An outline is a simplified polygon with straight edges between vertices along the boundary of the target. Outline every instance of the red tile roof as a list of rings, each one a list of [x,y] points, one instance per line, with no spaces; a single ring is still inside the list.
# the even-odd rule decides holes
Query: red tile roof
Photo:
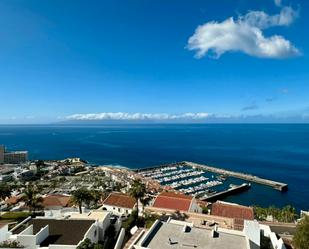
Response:
[[[111,206],[127,208],[133,209],[133,208],[135,205],[135,200],[131,196],[120,193],[112,193],[103,201],[103,205],[107,205]]]
[[[158,208],[169,209],[183,211],[189,211],[193,197],[182,194],[178,194],[173,192],[163,192],[159,194],[155,200],[153,207]]]
[[[70,204],[70,196],[60,195],[49,195],[43,199],[43,206],[46,207],[55,207],[53,206],[68,207]]]
[[[5,200],[5,203],[9,205],[13,205],[19,202],[21,198],[20,196],[13,196]]]
[[[239,205],[231,204],[223,202],[216,202],[212,204],[212,210],[211,214],[216,216],[229,217],[227,218],[241,219],[252,220],[254,219],[254,215],[253,208]]]

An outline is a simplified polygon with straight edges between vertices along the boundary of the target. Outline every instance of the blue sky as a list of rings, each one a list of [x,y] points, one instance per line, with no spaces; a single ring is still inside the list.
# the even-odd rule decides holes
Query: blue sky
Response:
[[[0,123],[34,123],[55,122],[70,119],[94,119],[139,120],[150,119],[166,121],[185,120],[192,121],[245,122],[249,120],[256,122],[309,122],[309,69],[308,1],[279,0],[240,0],[196,1],[162,0],[99,1],[55,0],[51,1],[1,0],[0,5]]]

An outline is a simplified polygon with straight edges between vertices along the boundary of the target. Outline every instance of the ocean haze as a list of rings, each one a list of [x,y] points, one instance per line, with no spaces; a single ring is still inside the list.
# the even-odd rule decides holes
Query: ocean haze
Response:
[[[280,206],[288,204],[294,205],[299,209],[309,209],[308,197],[309,193],[308,171],[309,167],[309,125],[305,124],[188,124],[158,124],[104,125],[30,125],[0,126],[0,144],[5,144],[9,150],[28,150],[31,159],[61,159],[69,157],[80,157],[94,164],[105,165],[118,165],[133,168],[145,167],[167,163],[186,160],[253,174],[289,184],[289,191],[285,193],[280,193],[268,187],[256,185],[249,191],[237,196],[230,197],[226,199],[248,205],[256,204],[266,206],[273,204]]]

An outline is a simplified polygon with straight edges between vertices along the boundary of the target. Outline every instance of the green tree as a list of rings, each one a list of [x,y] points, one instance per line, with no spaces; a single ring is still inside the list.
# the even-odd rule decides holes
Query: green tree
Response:
[[[92,203],[91,208],[97,208],[98,206],[99,201],[101,200],[103,195],[102,191],[97,190],[93,189],[91,191],[90,189],[91,198],[92,196],[91,201]]]
[[[0,183],[0,201],[5,201],[5,199],[11,197],[12,190],[10,186],[6,183]],[[0,207],[0,215],[2,210],[1,207],[0,205]]]
[[[126,220],[122,223],[122,227],[125,229],[127,234],[129,234],[130,229],[136,225],[136,222],[138,218],[138,215],[137,210],[133,210],[131,214],[130,215],[127,220]]]
[[[150,198],[146,196],[146,197],[141,198],[140,201],[142,205],[142,211],[144,215],[144,210],[146,205],[148,205],[151,199]]]
[[[88,239],[86,239],[76,248],[79,249],[103,249],[103,245],[96,243],[92,243],[90,239],[86,238]]]
[[[82,213],[82,207],[83,203],[89,204],[93,198],[93,197],[90,191],[85,188],[81,188],[74,191],[72,196],[72,200],[74,204],[78,205],[79,209],[79,212]]]
[[[309,249],[309,216],[305,216],[298,224],[296,228],[296,231],[293,240],[293,245],[294,245],[296,249]]]
[[[45,165],[44,161],[42,160],[38,160],[34,162],[36,163],[35,164],[37,168],[36,177],[40,178],[41,177],[44,175],[44,171],[42,169]]]
[[[138,201],[144,197],[146,192],[146,188],[145,186],[140,179],[135,179],[133,182],[131,187],[129,191],[130,195],[136,200],[136,205],[137,215],[139,210],[138,205]]]
[[[267,217],[267,209],[257,206],[255,206],[253,207],[255,218],[258,220],[265,220]]]
[[[45,164],[43,160],[37,160],[36,162],[35,160],[35,164],[38,168],[44,166],[45,166]]]
[[[287,205],[281,209],[274,206],[269,206],[268,208],[264,208],[256,206],[255,205],[254,210],[255,218],[259,220],[266,220],[267,216],[272,216],[274,222],[274,220],[276,220],[280,222],[293,222],[296,220],[297,216],[296,209],[290,205]]]
[[[22,196],[22,199],[28,207],[30,212],[34,213],[37,209],[41,209],[42,208],[43,198],[39,195],[39,191],[37,187],[30,184],[25,188],[25,189]]]
[[[11,197],[11,194],[12,190],[10,186],[6,183],[2,182],[4,183],[0,183],[0,200],[3,201],[7,198]]]
[[[205,214],[209,214],[209,208],[207,206],[203,206],[202,209],[202,213]]]
[[[288,206],[283,207],[280,213],[280,216],[279,221],[284,222],[294,222],[296,219],[297,218],[296,209],[290,205],[286,205]]]

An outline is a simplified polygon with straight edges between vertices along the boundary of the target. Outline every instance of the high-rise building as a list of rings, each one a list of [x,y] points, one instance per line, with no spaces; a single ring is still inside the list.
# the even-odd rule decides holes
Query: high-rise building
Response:
[[[26,151],[14,151],[10,152],[6,151],[4,146],[2,145],[0,145],[0,164],[6,163],[8,164],[12,164],[25,163],[27,160],[28,162],[28,152]]]
[[[4,155],[5,149],[3,145],[0,145],[0,164],[4,163]]]
[[[4,155],[4,163],[11,164],[25,163],[28,159],[28,152],[26,151],[15,151],[13,152],[5,152]]]

